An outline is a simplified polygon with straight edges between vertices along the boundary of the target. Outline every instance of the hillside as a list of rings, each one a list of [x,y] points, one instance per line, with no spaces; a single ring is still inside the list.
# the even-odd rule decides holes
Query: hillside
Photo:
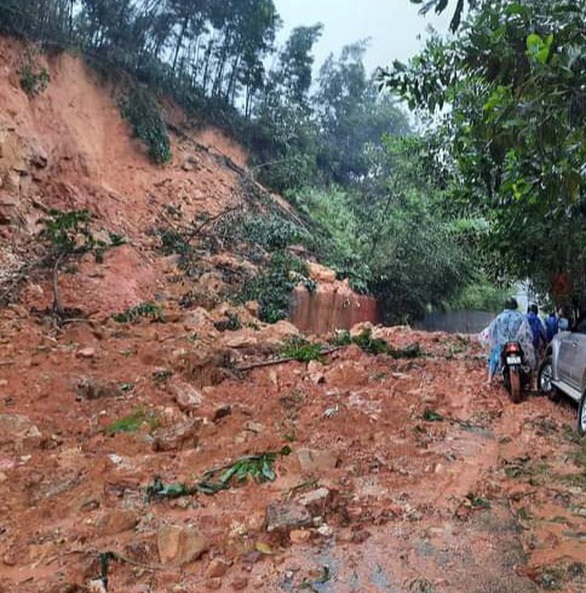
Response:
[[[260,259],[228,236],[238,222],[232,212],[274,210],[290,221],[298,216],[285,202],[250,181],[244,151],[215,129],[199,130],[168,103],[173,161],[164,167],[149,164],[145,149],[119,115],[115,88],[107,86],[78,59],[64,53],[38,58],[51,75],[47,89],[32,100],[20,88],[18,70],[24,47],[17,41],[1,40],[0,47],[0,213],[2,291],[10,288],[7,306],[0,309],[0,593],[184,593],[207,590],[232,591],[350,593],[400,592],[431,593],[533,593],[541,590],[582,591],[586,585],[583,543],[586,530],[586,455],[573,430],[575,409],[530,394],[520,406],[510,403],[504,390],[485,386],[485,360],[472,337],[413,331],[407,327],[377,327],[356,321],[375,313],[372,301],[357,296],[329,270],[311,261],[308,287],[297,287],[297,296],[317,289],[316,300],[303,302],[297,321],[308,337],[286,319],[271,325],[258,320],[258,302],[235,304],[224,300],[226,288],[248,283]],[[51,270],[44,264],[43,221],[54,210],[89,209],[92,232],[107,239],[112,232],[126,240],[104,250],[102,264],[90,253],[72,259],[59,275],[63,303],[73,318],[52,315]],[[181,233],[197,230],[202,237],[194,257],[198,270],[184,267],[181,253],[164,251],[161,231]],[[332,302],[343,312],[352,334],[325,334]],[[299,246],[291,246],[304,257],[313,257]]]

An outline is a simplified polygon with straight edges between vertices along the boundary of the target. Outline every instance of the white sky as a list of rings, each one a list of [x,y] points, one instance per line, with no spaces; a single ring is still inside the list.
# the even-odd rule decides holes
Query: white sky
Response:
[[[451,12],[451,5],[439,16],[434,13],[423,16],[418,14],[419,6],[412,4],[407,0],[274,0],[277,10],[285,23],[279,37],[280,43],[285,40],[293,27],[303,25],[311,25],[321,22],[324,26],[322,38],[315,48],[316,64],[318,68],[330,53],[338,54],[343,46],[370,37],[370,47],[365,57],[365,64],[369,73],[379,66],[386,66],[396,59],[405,62],[422,48],[423,40],[418,40],[417,36],[427,37],[426,29],[430,24],[440,33],[447,33]]]

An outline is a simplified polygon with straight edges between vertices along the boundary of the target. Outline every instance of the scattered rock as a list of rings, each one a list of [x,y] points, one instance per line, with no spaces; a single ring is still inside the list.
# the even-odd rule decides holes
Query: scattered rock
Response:
[[[226,338],[223,342],[226,347],[236,349],[240,349],[249,348],[258,345],[258,340],[256,336],[252,334],[253,330],[247,329],[243,329],[238,332],[238,336],[233,334],[226,337]]]
[[[242,590],[246,588],[247,588],[248,584],[249,581],[247,577],[238,577],[232,581],[231,585],[234,590]]]
[[[256,434],[260,434],[264,429],[264,426],[260,423],[252,421],[247,421],[245,424],[245,430],[249,431]]]
[[[94,358],[96,354],[96,349],[94,348],[88,347],[77,351],[76,353],[76,357],[82,359],[90,359]]]
[[[84,399],[91,400],[105,398],[121,397],[125,394],[121,386],[114,382],[105,382],[89,377],[82,377],[77,384],[77,400],[79,401]]]
[[[289,535],[291,543],[295,544],[299,544],[308,542],[311,536],[311,532],[307,530],[292,530]]]
[[[297,502],[276,502],[269,505],[266,510],[265,519],[265,527],[268,532],[279,530],[289,531],[297,528],[310,526],[313,522],[310,514],[304,506]]]
[[[169,384],[169,389],[174,396],[175,401],[182,412],[187,413],[193,412],[201,406],[203,402],[203,395],[200,391],[188,383],[179,381],[174,381]]]
[[[331,491],[326,488],[322,487],[301,496],[298,500],[300,504],[307,508],[312,515],[321,515],[325,514],[326,506],[331,502],[332,496]]]
[[[330,284],[336,282],[336,272],[333,270],[317,263],[313,262],[308,262],[310,278],[317,281]]]
[[[343,387],[350,385],[357,387],[367,385],[369,381],[369,374],[364,364],[359,361],[346,360],[336,365],[324,374],[325,382],[329,385]]]
[[[299,464],[300,468],[303,473],[311,473],[316,472],[320,473],[326,470],[332,469],[336,467],[339,461],[339,457],[335,452],[327,450],[304,449],[300,449],[296,451],[297,460]]]
[[[209,549],[209,543],[205,537],[195,528],[170,525],[166,525],[159,528],[157,535],[157,544],[159,556],[161,563],[168,565],[181,566],[188,564],[199,558],[203,553]]]
[[[133,530],[139,522],[139,518],[136,512],[130,510],[116,509],[99,518],[96,522],[96,527],[101,535],[111,536],[128,531]]]
[[[210,563],[207,569],[205,574],[206,578],[211,579],[223,577],[231,566],[231,562],[225,559],[221,558],[214,558]]]
[[[161,452],[180,450],[184,448],[193,448],[197,446],[199,440],[198,435],[203,420],[198,419],[173,425],[173,426],[157,430],[153,443],[153,450]]]
[[[228,405],[224,405],[216,409],[213,414],[212,418],[212,422],[217,422],[222,419],[232,414],[232,406]]]
[[[217,578],[210,578],[206,580],[205,585],[207,589],[212,590],[219,590],[222,586],[222,582],[221,578],[215,577]]]
[[[42,440],[42,434],[38,428],[27,416],[16,414],[0,414],[0,448],[11,446],[13,448],[20,450],[24,448],[39,446]]]

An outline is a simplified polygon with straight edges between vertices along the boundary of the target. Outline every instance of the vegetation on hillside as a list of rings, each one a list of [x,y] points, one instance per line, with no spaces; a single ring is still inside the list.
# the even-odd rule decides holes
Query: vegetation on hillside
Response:
[[[169,137],[155,98],[164,93],[172,96],[190,115],[225,128],[250,149],[252,174],[267,186],[287,196],[299,209],[304,221],[292,221],[278,213],[271,216],[273,231],[265,235],[271,245],[256,244],[269,253],[299,242],[310,253],[336,269],[340,277],[349,277],[355,289],[380,298],[388,321],[403,321],[422,316],[429,305],[446,306],[472,285],[486,285],[495,275],[488,252],[481,249],[486,228],[480,222],[484,213],[456,207],[451,197],[459,182],[453,171],[433,161],[434,138],[415,136],[406,115],[389,93],[381,94],[362,63],[367,43],[358,42],[327,58],[314,81],[312,49],[324,29],[320,24],[295,28],[281,48],[275,42],[281,21],[272,0],[47,0],[0,0],[0,31],[30,39],[42,45],[81,51],[101,72],[118,73],[128,89],[119,103],[136,136],[146,142],[151,160],[163,164],[171,158]],[[267,319],[282,317],[286,308],[286,294],[293,282],[285,268],[279,268],[279,299],[262,297],[263,288],[271,285],[275,258],[264,257],[268,270],[249,286],[260,300]],[[248,222],[248,233],[254,235],[255,220]],[[269,221],[261,222],[263,237]],[[265,216],[263,208],[256,215]]]
[[[586,146],[583,141],[586,130],[586,54],[582,41],[586,33],[586,4],[547,0],[473,2],[457,36],[444,39],[436,37],[428,41],[423,52],[407,65],[398,63],[380,75],[383,87],[394,90],[415,109],[436,116],[438,145],[454,147],[451,151],[437,150],[434,156],[437,168],[449,169],[454,180],[452,198],[461,209],[483,218],[489,229],[482,247],[498,260],[502,272],[518,278],[529,278],[542,293],[550,293],[559,302],[583,310],[586,305]]]

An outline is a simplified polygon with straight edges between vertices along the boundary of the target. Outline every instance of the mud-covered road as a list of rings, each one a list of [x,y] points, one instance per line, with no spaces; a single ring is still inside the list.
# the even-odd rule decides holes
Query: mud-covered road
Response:
[[[412,359],[369,355],[353,344],[326,356],[323,363],[292,362],[240,372],[234,369],[274,357],[279,343],[295,330],[291,326],[210,334],[210,319],[177,319],[172,322],[134,325],[73,323],[60,330],[33,320],[17,308],[0,312],[0,590],[8,593],[106,591],[113,593],[232,591],[351,593],[389,592],[518,593],[546,590],[586,591],[586,447],[575,437],[575,408],[531,394],[521,405],[512,405],[501,388],[486,388],[484,362],[477,346],[460,337],[395,328],[375,330],[396,349],[418,342],[423,355]],[[215,495],[189,488],[219,480],[231,463],[245,456],[281,451],[287,445],[291,454],[268,457],[267,481],[228,479]]]

